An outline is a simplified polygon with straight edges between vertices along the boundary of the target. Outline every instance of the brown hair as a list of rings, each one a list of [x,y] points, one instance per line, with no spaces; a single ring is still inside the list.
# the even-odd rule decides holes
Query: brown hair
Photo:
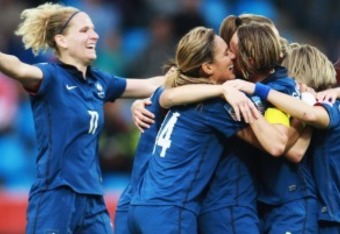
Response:
[[[238,27],[244,24],[248,24],[252,22],[267,24],[272,26],[275,27],[273,21],[265,16],[252,14],[242,14],[239,16],[231,15],[225,18],[221,24],[220,26],[219,33],[223,40],[229,45],[231,39],[234,34],[237,30]]]
[[[254,75],[267,75],[274,69],[276,65],[280,64],[281,45],[279,39],[273,30],[269,25],[264,24],[252,23],[248,23],[240,26],[237,31],[238,38],[239,40],[238,45],[238,49],[239,53],[237,58],[237,62],[242,73],[245,78]]]
[[[168,77],[165,83],[165,87],[174,87],[189,84],[203,83],[207,84],[211,83],[210,81],[203,72],[201,68],[203,63],[209,63],[213,62],[215,45],[214,44],[215,34],[213,30],[208,28],[202,27],[196,27],[183,36],[179,43],[177,47],[174,63],[177,68],[176,72],[171,73]]]

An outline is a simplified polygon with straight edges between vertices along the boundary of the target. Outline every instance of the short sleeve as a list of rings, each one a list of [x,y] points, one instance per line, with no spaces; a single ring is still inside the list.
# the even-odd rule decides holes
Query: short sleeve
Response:
[[[41,96],[45,94],[48,89],[49,84],[52,82],[52,74],[56,73],[52,71],[54,70],[54,68],[52,64],[46,63],[41,63],[33,65],[37,67],[42,71],[43,75],[43,78],[41,82],[37,92],[34,94],[37,96]]]
[[[226,137],[231,137],[244,128],[248,126],[247,125],[246,123],[242,121],[236,121],[236,117],[234,112],[231,106],[227,103],[223,104],[210,106],[209,110],[207,112],[206,110],[205,120],[208,124],[209,125],[216,130],[221,133]]]
[[[113,75],[108,75],[110,76],[106,76],[107,85],[107,89],[106,94],[107,92],[106,101],[110,101],[112,102],[121,97],[125,90],[127,84],[126,79]]]
[[[331,129],[338,126],[340,121],[340,106],[339,102],[337,102],[333,104],[328,103],[324,102],[322,103],[318,103],[315,105],[320,106],[321,106],[325,108],[328,113],[330,119],[330,123],[329,124],[328,129]]]

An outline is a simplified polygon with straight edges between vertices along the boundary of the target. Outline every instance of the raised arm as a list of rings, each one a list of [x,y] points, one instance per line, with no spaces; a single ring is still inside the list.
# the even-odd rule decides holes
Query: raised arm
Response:
[[[306,123],[319,128],[327,128],[330,122],[330,118],[327,111],[321,106],[311,106],[300,100],[274,90],[270,90],[266,99],[271,103],[276,106],[280,109],[299,119],[300,119]]]
[[[262,99],[267,101],[281,110],[289,114],[294,117],[299,119],[303,121],[307,124],[320,128],[325,128],[329,126],[330,120],[329,116],[326,110],[321,106],[311,106],[303,101],[272,89],[270,87],[263,84],[259,83],[254,84],[249,82],[243,81],[236,81],[238,82],[230,81],[233,82],[233,87],[237,87],[238,89],[243,91],[249,94],[254,94],[260,96]]]
[[[145,79],[127,79],[127,83],[126,88],[121,98],[146,98],[150,96],[156,89],[164,83],[165,77],[166,76],[158,76],[154,77]]]
[[[244,121],[248,123],[252,122],[258,117],[258,113],[257,109],[251,100],[243,93],[233,88],[222,85],[194,84],[196,85],[185,85],[178,87],[174,88],[166,89],[161,96],[160,101],[161,106],[168,109],[173,106],[194,103],[206,100],[210,98],[219,97],[224,98],[232,107],[235,112],[236,117],[239,122],[243,116]]]
[[[38,68],[38,67],[21,62],[16,56],[10,55],[3,53],[0,52],[0,71],[11,78],[16,80],[21,83],[24,87],[30,90],[35,89],[40,82],[41,82],[43,75],[42,71]]]
[[[190,85],[185,85],[174,88],[169,88],[165,89],[160,98],[160,103],[162,107],[167,108],[174,106],[187,104],[199,102],[210,98],[219,97],[217,96],[223,97],[223,85],[195,84]]]

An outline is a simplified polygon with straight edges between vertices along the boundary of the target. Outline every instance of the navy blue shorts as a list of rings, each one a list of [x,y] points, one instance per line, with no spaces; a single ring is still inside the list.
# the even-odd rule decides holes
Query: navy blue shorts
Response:
[[[128,219],[130,232],[132,233],[155,234],[172,234],[176,233],[187,234],[193,234],[197,233],[197,218],[195,214],[185,209],[179,207],[173,206],[143,206],[139,205],[137,206],[131,205],[129,211]]]
[[[27,221],[26,234],[78,234],[92,234],[96,233],[111,234],[113,233],[112,224],[104,200],[102,196],[86,195],[76,193],[68,187],[64,186],[56,189],[37,193],[30,197],[27,212]]]
[[[317,208],[318,208],[316,199],[310,198],[305,199],[300,199],[284,203],[284,204],[275,206],[267,205],[261,206],[263,214],[262,220],[263,228],[263,233],[274,234],[280,233],[291,234],[297,233],[306,234],[318,234],[318,225],[317,218],[318,220]]]
[[[256,211],[247,207],[233,206],[228,206],[201,214],[199,215],[198,220],[198,228],[200,234],[219,234],[223,233],[246,234],[259,234],[259,219]]]

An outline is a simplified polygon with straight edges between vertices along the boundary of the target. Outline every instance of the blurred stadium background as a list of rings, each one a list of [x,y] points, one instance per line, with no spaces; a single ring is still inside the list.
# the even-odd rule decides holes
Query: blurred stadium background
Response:
[[[123,77],[147,77],[160,74],[162,65],[166,61],[173,56],[178,39],[194,26],[203,25],[214,28],[218,32],[219,25],[223,18],[230,14],[253,13],[268,16],[274,21],[283,36],[290,42],[298,41],[316,46],[326,53],[336,66],[340,53],[340,1],[331,0],[177,0],[66,0],[57,2],[75,6],[89,14],[93,20],[100,38],[97,48],[98,57],[95,66]],[[18,84],[10,80],[0,73],[0,234],[17,234],[24,233],[27,201],[29,189],[35,176],[35,134],[28,96]],[[116,201],[128,181],[132,164],[133,156],[139,133],[132,123],[130,112],[131,101],[125,100],[119,100],[112,104],[108,104],[105,108],[106,125],[100,141],[100,157],[104,178],[104,183],[106,191],[106,200],[113,218]],[[19,0],[0,0],[0,51],[16,55],[24,61],[30,63],[35,63],[54,59],[50,53],[35,58],[30,51],[24,50],[20,39],[13,34],[19,22],[19,15],[23,9],[36,6],[47,1]]]

